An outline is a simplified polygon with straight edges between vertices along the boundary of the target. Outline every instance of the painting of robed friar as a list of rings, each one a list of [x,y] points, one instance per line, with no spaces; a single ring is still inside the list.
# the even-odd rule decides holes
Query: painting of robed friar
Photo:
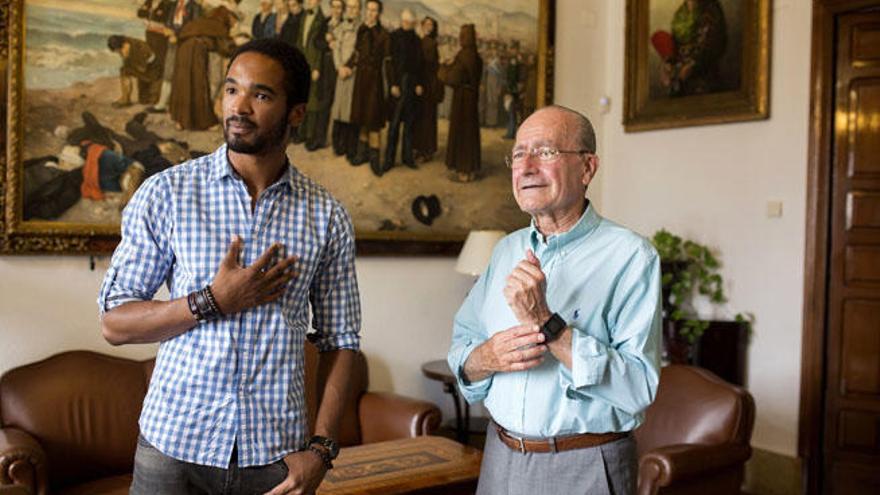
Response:
[[[10,41],[5,68],[10,84],[2,89],[9,106],[5,146],[9,152],[2,179],[7,183],[1,204],[7,220],[0,228],[0,252],[108,252],[116,243],[123,210],[145,180],[185,161],[215,151],[223,142],[223,90],[226,68],[234,49],[252,39],[274,37],[300,49],[310,64],[311,82],[305,124],[292,130],[288,150],[292,165],[330,190],[352,213],[361,252],[453,252],[470,229],[516,230],[529,221],[514,203],[504,157],[512,146],[517,126],[536,108],[550,101],[553,0],[368,0],[14,0],[4,7],[4,34]]]
[[[769,0],[628,0],[627,29],[625,107],[624,123],[627,131],[719,123],[766,118],[768,114]]]

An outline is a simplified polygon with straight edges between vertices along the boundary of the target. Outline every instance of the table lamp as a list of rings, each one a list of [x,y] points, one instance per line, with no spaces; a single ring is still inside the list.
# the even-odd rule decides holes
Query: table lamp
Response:
[[[470,231],[456,262],[455,270],[460,273],[470,275],[476,277],[482,274],[487,267],[493,250],[497,242],[507,234],[499,230],[477,230]]]

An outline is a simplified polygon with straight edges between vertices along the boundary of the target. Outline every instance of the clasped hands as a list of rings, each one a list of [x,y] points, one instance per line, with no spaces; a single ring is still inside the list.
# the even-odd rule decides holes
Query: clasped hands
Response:
[[[519,262],[507,278],[503,293],[508,304],[520,324],[503,331],[496,333],[474,350],[465,366],[465,372],[472,381],[484,378],[496,372],[522,371],[540,365],[548,348],[544,341],[544,336],[540,331],[541,326],[552,316],[546,301],[546,279],[539,260],[529,248],[524,259]]]

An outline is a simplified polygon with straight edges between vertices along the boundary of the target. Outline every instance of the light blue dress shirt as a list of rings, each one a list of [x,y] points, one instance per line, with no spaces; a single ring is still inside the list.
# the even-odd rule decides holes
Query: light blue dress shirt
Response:
[[[532,225],[508,235],[495,248],[489,266],[470,292],[455,318],[452,342],[447,361],[452,370],[460,370],[472,351],[494,334],[519,324],[503,295],[507,277],[531,247],[539,259],[546,278],[546,298],[550,310],[559,314],[572,327],[572,369],[568,369],[548,352],[542,364],[529,370],[497,373],[483,380],[466,384],[457,371],[460,388],[466,400],[472,403],[483,400],[494,421],[511,432],[528,437],[546,437],[585,433],[623,432],[633,430],[641,423],[644,411],[653,400],[658,387],[661,313],[660,259],[653,247],[645,238],[601,217],[590,204],[577,224],[569,231],[546,238]]]

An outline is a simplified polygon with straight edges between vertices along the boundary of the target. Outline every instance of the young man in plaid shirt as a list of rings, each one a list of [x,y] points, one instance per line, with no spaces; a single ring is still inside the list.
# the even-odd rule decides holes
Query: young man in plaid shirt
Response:
[[[225,82],[223,106],[224,144],[212,154],[185,163],[149,178],[139,189],[123,214],[122,241],[114,254],[99,295],[104,337],[113,344],[161,342],[155,368],[142,411],[131,494],[219,493],[313,494],[338,450],[334,441],[347,392],[354,353],[359,348],[360,308],[355,268],[353,231],[349,214],[327,191],[298,172],[288,161],[285,150],[290,129],[302,123],[309,86],[309,68],[301,53],[279,41],[265,38],[241,46],[232,57]],[[304,342],[311,327],[309,338],[321,352],[318,387],[324,387],[313,436],[308,430],[304,385]],[[152,300],[162,282],[168,285],[170,301]]]

